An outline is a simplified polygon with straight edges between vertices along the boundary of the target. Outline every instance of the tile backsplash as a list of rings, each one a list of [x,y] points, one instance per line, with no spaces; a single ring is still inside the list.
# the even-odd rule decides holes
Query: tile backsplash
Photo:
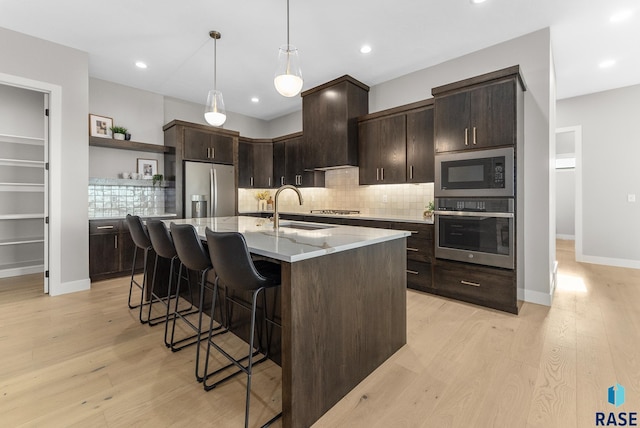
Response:
[[[360,210],[362,214],[389,216],[405,216],[421,218],[425,207],[433,198],[433,183],[409,184],[394,184],[359,186],[359,171],[357,167],[350,167],[330,170],[325,173],[325,188],[300,188],[305,203],[300,207],[296,193],[288,190],[281,193],[279,200],[279,209],[284,212],[308,212],[314,209],[347,209]],[[238,202],[238,208],[240,212],[258,211],[258,205],[255,194],[262,189],[239,189]],[[273,197],[275,189],[268,189]]]
[[[131,184],[119,183],[124,180],[91,179],[88,188],[88,210],[89,218],[112,217],[124,217],[128,214],[144,216],[162,215],[165,211],[165,188],[146,185],[141,185],[135,180],[130,180]]]

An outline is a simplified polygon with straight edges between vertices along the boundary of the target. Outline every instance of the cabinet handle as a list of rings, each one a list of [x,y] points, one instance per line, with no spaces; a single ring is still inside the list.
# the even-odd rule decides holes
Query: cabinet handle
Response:
[[[410,168],[410,179],[413,179],[413,165],[411,165]]]
[[[376,181],[379,181],[379,168],[376,168]]]
[[[410,247],[407,247],[406,250],[409,251],[415,252],[419,252],[419,249]]]
[[[97,229],[99,230],[108,229],[112,229],[115,227],[112,225],[108,225],[110,226],[98,226]]]
[[[381,181],[384,181],[384,168],[380,168],[381,172]]]
[[[271,177],[268,177],[268,187],[271,187]]]
[[[464,140],[465,142],[465,146],[468,146],[468,128],[465,128],[465,136]]]
[[[250,177],[250,186],[253,187],[254,185],[254,181],[253,177]]]
[[[473,145],[476,145],[477,143],[476,135],[477,133],[477,129],[474,125],[473,130]]]
[[[213,146],[211,149],[211,159],[214,159],[215,157],[215,149]]]
[[[114,248],[117,249],[118,247],[118,235],[114,235]]]
[[[207,151],[207,158],[209,159],[211,157],[210,154],[210,149],[208,146]]]
[[[462,280],[461,279],[461,284],[477,287],[480,287],[480,284],[478,283]]]
[[[411,270],[406,270],[406,273],[415,275],[419,275],[419,272]]]
[[[283,176],[281,176],[281,181],[280,179],[281,183],[281,185],[282,187],[285,183],[285,177]]]

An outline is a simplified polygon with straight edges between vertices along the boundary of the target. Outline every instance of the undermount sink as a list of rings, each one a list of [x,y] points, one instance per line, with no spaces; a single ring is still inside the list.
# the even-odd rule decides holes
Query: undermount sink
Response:
[[[308,224],[304,223],[286,222],[281,222],[279,227],[288,228],[298,229],[305,230],[317,230],[333,228],[336,227],[331,225]]]

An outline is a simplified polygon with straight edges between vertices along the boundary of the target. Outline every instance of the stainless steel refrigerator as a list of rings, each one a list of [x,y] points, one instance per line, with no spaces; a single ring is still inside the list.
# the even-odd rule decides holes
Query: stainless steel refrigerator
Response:
[[[203,195],[206,199],[206,217],[234,216],[236,203],[237,192],[235,188],[234,173],[234,167],[230,165],[226,165],[201,162],[195,162],[185,161],[184,169],[185,175],[184,210],[185,218],[193,218],[192,205],[192,197],[194,196],[202,198]]]

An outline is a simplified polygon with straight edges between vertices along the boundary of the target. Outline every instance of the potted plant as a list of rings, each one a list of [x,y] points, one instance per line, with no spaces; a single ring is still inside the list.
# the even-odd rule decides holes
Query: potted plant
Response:
[[[432,218],[433,214],[434,209],[435,211],[435,206],[434,201],[430,201],[425,208],[425,211],[423,212],[423,216],[425,219]]]
[[[114,126],[110,128],[113,133],[113,138],[117,140],[124,140],[125,138],[125,134],[127,134],[127,129],[123,127],[118,126]]]
[[[156,187],[155,186],[157,182],[158,183],[161,184],[163,180],[163,174],[156,174],[152,176],[152,186]]]

